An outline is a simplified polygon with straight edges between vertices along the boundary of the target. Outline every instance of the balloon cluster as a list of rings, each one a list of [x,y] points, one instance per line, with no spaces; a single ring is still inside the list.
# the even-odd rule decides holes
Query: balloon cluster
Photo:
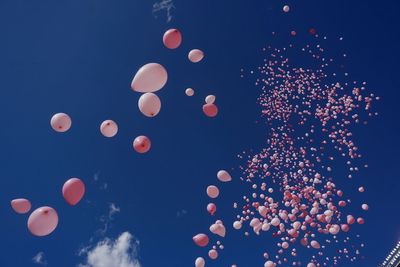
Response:
[[[377,112],[371,112],[373,101],[380,99],[372,94],[366,94],[366,82],[349,81],[348,73],[343,71],[344,65],[336,63],[339,59],[329,58],[321,44],[327,37],[320,38],[314,28],[308,31],[312,37],[310,44],[302,45],[289,44],[285,47],[277,48],[268,45],[262,50],[266,55],[261,66],[254,70],[247,72],[242,69],[241,77],[248,76],[255,79],[255,85],[261,92],[257,100],[261,108],[261,116],[269,132],[265,140],[264,147],[258,152],[243,152],[237,156],[246,163],[239,166],[241,180],[251,193],[242,196],[243,203],[235,202],[233,208],[239,211],[232,223],[233,229],[238,230],[244,229],[244,235],[268,233],[277,240],[275,253],[264,252],[265,267],[286,266],[299,266],[303,263],[297,259],[302,250],[308,251],[306,255],[312,254],[306,266],[311,267],[337,265],[340,260],[346,259],[352,262],[361,257],[361,249],[364,245],[357,234],[350,236],[349,231],[365,223],[362,214],[370,208],[367,203],[354,204],[339,186],[343,181],[334,179],[334,175],[340,176],[342,161],[347,169],[348,183],[359,170],[362,157],[354,139],[353,126],[360,124],[367,124],[367,119],[376,116]],[[196,245],[207,246],[209,240],[207,234],[198,234],[193,239]],[[220,194],[217,187],[210,185],[207,189],[207,195],[212,199]],[[205,267],[205,258],[199,257],[195,262],[196,267]],[[209,203],[206,210],[213,216],[216,211],[216,205]],[[225,233],[225,229],[216,231],[214,223],[210,228],[211,233]],[[209,259],[215,259],[215,245],[209,252]],[[366,190],[362,185],[357,191],[362,193]]]

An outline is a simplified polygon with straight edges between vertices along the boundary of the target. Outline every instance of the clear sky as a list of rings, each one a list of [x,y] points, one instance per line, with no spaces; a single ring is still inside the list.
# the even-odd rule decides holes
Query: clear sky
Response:
[[[271,31],[284,35],[295,29],[300,39],[312,26],[322,34],[333,37],[344,36],[342,45],[349,57],[346,68],[355,80],[367,80],[370,89],[382,98],[377,108],[380,114],[368,127],[356,132],[360,146],[370,167],[356,178],[367,188],[365,197],[370,206],[365,225],[358,228],[366,245],[365,252],[366,260],[350,266],[372,267],[381,262],[400,237],[398,194],[400,187],[399,164],[399,96],[399,62],[400,58],[399,1],[393,0],[371,1],[327,0],[287,1],[292,10],[288,15],[282,12],[283,1],[274,0],[251,0],[218,1],[174,0],[171,22],[167,22],[165,12],[152,14],[153,1],[125,0],[0,0],[0,111],[2,128],[0,132],[0,212],[1,224],[0,267],[39,266],[31,259],[41,251],[49,267],[73,267],[85,262],[85,256],[78,253],[85,247],[91,248],[105,238],[114,239],[126,231],[139,240],[138,257],[143,267],[163,266],[170,267],[192,266],[196,256],[205,256],[205,251],[195,247],[191,238],[196,233],[205,231],[212,221],[204,210],[208,201],[205,191],[207,184],[214,183],[216,170],[238,167],[236,155],[244,150],[262,147],[268,129],[254,123],[259,117],[259,108],[255,103],[259,93],[249,80],[240,79],[240,69],[257,67],[261,59],[260,49],[271,42]],[[168,85],[158,93],[163,105],[160,115],[151,119],[144,117],[137,109],[138,94],[130,90],[131,79],[138,68],[148,62],[160,62],[170,71]],[[263,266],[262,252],[276,243],[269,235],[244,239],[240,234],[232,234],[223,242],[226,248],[219,261],[206,266],[230,266],[234,263],[241,267]],[[48,237],[38,238],[31,235],[26,228],[27,215],[15,215],[8,202],[18,196],[31,199],[34,208],[46,205],[56,208],[60,217],[58,228]],[[66,204],[61,195],[61,186],[69,177],[78,177],[85,181],[87,192],[83,201],[74,208]],[[73,118],[73,127],[65,134],[57,134],[50,128],[49,119],[56,112],[66,112]],[[171,27],[180,28],[184,38],[181,48],[173,51],[163,48],[162,34]],[[216,94],[220,113],[216,119],[205,118],[200,108],[207,94]],[[149,154],[139,155],[133,151],[131,144],[136,135],[147,134],[154,143]],[[99,132],[99,124],[106,119],[113,119],[118,122],[120,130],[116,138],[106,139]],[[186,53],[193,48],[201,48],[207,55],[201,64],[189,64]],[[219,215],[229,223],[232,215],[231,201],[220,199],[219,204],[225,208]],[[240,197],[240,183],[236,181],[224,188],[223,194]],[[196,95],[192,98],[185,97],[184,89],[188,87],[195,87]],[[337,42],[326,42],[325,47],[335,50]]]

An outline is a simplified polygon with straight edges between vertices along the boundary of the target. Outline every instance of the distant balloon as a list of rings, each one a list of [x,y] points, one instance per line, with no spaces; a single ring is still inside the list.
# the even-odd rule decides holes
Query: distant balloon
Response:
[[[100,132],[101,132],[103,136],[108,137],[110,138],[115,136],[117,134],[118,130],[118,125],[112,120],[106,120],[104,121],[103,121],[100,127]]]
[[[170,30],[166,31],[163,37],[163,42],[166,47],[170,49],[174,49],[178,48],[181,44],[182,40],[182,36],[179,30],[175,29],[168,29]]]
[[[209,187],[208,185],[206,192],[207,190],[207,195],[211,198],[217,198],[219,195],[219,191],[218,187],[214,186],[215,185],[210,185]]]
[[[290,11],[290,7],[287,5],[286,4],[283,8],[283,10],[286,14],[287,13]]]
[[[185,90],[185,94],[188,96],[193,96],[195,92],[194,91],[192,88],[188,88]]]
[[[205,262],[204,258],[200,257],[198,257],[195,262],[195,267],[203,267],[205,266]]]
[[[216,98],[214,95],[209,95],[205,98],[205,102],[208,104],[213,104],[215,102]]]
[[[204,52],[198,49],[194,49],[190,51],[188,55],[189,60],[193,63],[197,63],[201,61],[204,57]]]
[[[226,231],[226,230],[223,224],[221,223],[214,223],[216,224],[212,224],[209,229],[211,233],[218,235],[222,237],[225,237]]]
[[[209,214],[213,216],[215,213],[217,209],[216,205],[213,203],[209,203],[207,206],[207,210],[209,213]]]
[[[208,253],[208,254],[210,258],[210,259],[214,260],[218,258],[218,254],[217,250],[213,249],[211,249]]]
[[[211,117],[215,117],[218,113],[218,109],[216,105],[214,104],[207,104],[203,105],[203,111],[206,116]]]
[[[271,261],[267,261],[266,263],[265,261],[264,267],[274,267],[277,265],[275,263]]]
[[[32,213],[29,217],[27,225],[28,225],[28,228],[33,235],[38,236],[45,236],[51,234],[56,228],[58,224],[58,217],[57,213],[53,208],[45,206],[37,209],[34,211]]]
[[[133,146],[136,152],[141,153],[145,153],[149,151],[151,147],[151,142],[149,138],[145,136],[140,136],[136,137],[133,143]]]
[[[30,201],[26,199],[21,198],[19,199],[15,199],[11,201],[11,205],[13,209],[16,213],[23,214],[28,213],[30,210],[31,209],[31,205]]]
[[[315,267],[317,266],[313,263],[309,263],[308,262],[307,267]]]
[[[312,240],[310,244],[311,244],[311,248],[312,247],[315,249],[319,249],[320,247],[320,246],[319,242],[318,242],[314,240]]]
[[[217,178],[222,182],[230,182],[232,179],[231,175],[226,171],[224,170],[219,170],[217,174]]]
[[[145,93],[139,98],[138,105],[139,109],[142,113],[143,114],[148,117],[153,117],[157,115],[160,111],[161,107],[161,102],[158,96],[153,93]]]
[[[243,224],[239,221],[235,221],[233,224],[234,229],[238,230],[241,229],[242,225]]]
[[[62,190],[63,196],[67,203],[73,206],[77,204],[83,198],[85,191],[85,186],[82,180],[81,180],[77,178],[72,178],[70,179],[64,183]]]
[[[50,122],[51,126],[55,131],[60,132],[65,132],[69,130],[72,124],[71,118],[67,114],[63,113],[58,113],[54,115],[53,116]]]
[[[166,69],[161,65],[157,63],[148,63],[140,68],[135,75],[133,79],[131,84],[131,88],[135,91],[145,93],[154,92],[159,90],[164,87],[167,82],[168,76]]]
[[[204,247],[208,245],[209,241],[209,239],[207,235],[205,234],[198,234],[192,238],[196,245],[201,246],[199,247]]]

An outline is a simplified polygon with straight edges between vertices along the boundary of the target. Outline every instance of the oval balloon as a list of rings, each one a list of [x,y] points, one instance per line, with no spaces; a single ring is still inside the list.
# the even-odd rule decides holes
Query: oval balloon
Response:
[[[161,102],[158,96],[153,93],[145,93],[139,98],[138,105],[139,109],[141,113],[148,117],[153,117],[157,115],[160,111],[161,107]]]
[[[190,51],[188,55],[188,59],[193,63],[197,63],[201,61],[204,57],[204,52],[198,49],[194,49]]]
[[[157,63],[148,63],[140,68],[135,75],[133,79],[131,84],[131,88],[135,91],[144,93],[153,92],[157,91],[164,87],[167,82],[168,78],[168,74],[165,68],[161,65]]]
[[[211,198],[217,198],[219,195],[219,191],[218,187],[214,186],[215,185],[211,185],[209,186],[208,186],[206,191],[208,196]]]
[[[163,38],[163,42],[166,47],[170,49],[174,49],[178,48],[181,44],[182,40],[182,36],[179,30],[175,29],[168,29],[164,34]]]
[[[149,138],[145,136],[141,135],[143,136],[137,136],[133,142],[133,146],[135,151],[139,153],[145,153],[149,151],[151,147],[151,142]]]
[[[41,207],[32,212],[28,219],[28,223],[27,223],[29,231],[34,235],[39,237],[48,235],[52,233],[56,228],[58,224],[58,214],[53,208],[45,206],[46,207]]]
[[[214,95],[209,95],[205,98],[205,102],[208,104],[213,104],[215,102],[216,98]]]
[[[217,178],[222,182],[230,182],[232,179],[231,175],[225,170],[219,170],[217,174]]]
[[[204,258],[200,257],[198,257],[195,262],[195,267],[203,267],[205,266],[205,262]]]
[[[29,200],[22,198],[18,199],[15,199],[11,201],[11,205],[13,209],[16,213],[23,214],[27,213],[29,212],[31,208],[31,204]]]
[[[206,116],[211,117],[215,117],[218,113],[218,109],[216,105],[214,104],[207,104],[203,105],[203,111]]]
[[[58,113],[52,116],[50,123],[52,128],[57,132],[64,132],[68,131],[71,127],[72,123],[71,119],[68,114],[62,113]]]
[[[193,96],[194,94],[194,90],[192,88],[188,88],[185,90],[185,94],[188,96]]]
[[[115,136],[117,134],[118,130],[118,125],[112,120],[104,120],[100,126],[100,132],[101,132],[103,136],[110,138]]]
[[[63,196],[67,203],[73,206],[77,204],[83,198],[85,191],[85,186],[81,179],[76,178],[72,178],[65,182],[63,186],[62,191]]]
[[[192,238],[195,244],[201,247],[204,247],[208,245],[209,241],[209,239],[207,235],[205,234],[198,234]]]
[[[209,213],[209,214],[213,216],[215,213],[217,209],[216,205],[213,203],[209,203],[207,206],[207,210]]]

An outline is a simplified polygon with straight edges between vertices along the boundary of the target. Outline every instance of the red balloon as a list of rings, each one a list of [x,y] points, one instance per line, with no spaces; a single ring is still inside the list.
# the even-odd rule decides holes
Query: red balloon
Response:
[[[204,247],[208,245],[209,241],[209,239],[207,235],[205,234],[199,234],[193,237],[193,242],[194,240],[195,244],[201,247]]]
[[[29,200],[21,198],[22,199],[15,199],[11,201],[11,205],[12,207],[15,212],[20,214],[24,214],[29,212],[31,208],[31,204]]]
[[[67,203],[73,206],[77,204],[83,197],[85,192],[85,186],[84,184],[80,179],[76,178],[72,178],[70,179],[64,183],[62,190],[63,196]]]
[[[211,215],[213,216],[215,213],[217,209],[216,205],[213,203],[209,203],[207,206],[207,210],[210,214]]]
[[[145,136],[140,136],[136,137],[133,143],[133,146],[136,152],[141,153],[145,153],[149,151],[151,147],[151,142],[149,138]]]
[[[175,49],[179,47],[182,41],[182,36],[179,30],[175,29],[168,29],[170,30],[166,31],[163,37],[163,42],[166,47],[170,49]]]
[[[211,103],[212,104],[207,104],[203,105],[203,111],[206,116],[211,117],[215,117],[218,113],[218,108],[215,104]]]

